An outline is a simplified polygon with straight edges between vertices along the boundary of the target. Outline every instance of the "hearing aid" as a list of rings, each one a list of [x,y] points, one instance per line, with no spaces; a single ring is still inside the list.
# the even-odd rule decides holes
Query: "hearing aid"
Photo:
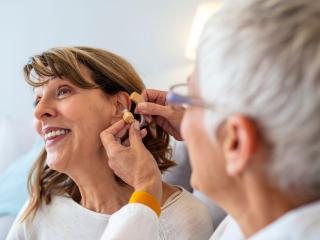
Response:
[[[129,99],[137,105],[142,102],[146,102],[145,101],[142,95],[138,94],[137,92],[133,92],[129,97]],[[145,117],[142,115],[140,115],[140,128],[144,127],[146,124]]]
[[[123,112],[123,117],[122,117],[124,121],[128,124],[132,124],[134,121],[134,117],[132,113],[127,109],[126,108]]]
[[[137,106],[140,103],[145,102],[145,98],[144,100],[143,96],[136,92],[132,92],[134,93],[131,93],[130,97],[129,97],[131,101],[135,103]],[[155,139],[157,136],[157,127],[155,123],[153,122],[152,121],[149,125],[149,128],[152,135]],[[140,121],[140,128],[141,128],[147,125],[146,122],[145,117],[143,115],[139,115],[141,116]]]
[[[129,97],[131,101],[132,101],[137,105],[142,102],[146,102],[145,101],[142,95],[138,94],[137,92],[133,92]]]
[[[142,102],[146,102],[145,101],[142,95],[138,94],[137,92],[133,92],[129,97],[129,99],[137,105]],[[144,127],[146,125],[145,118],[143,115],[140,115],[140,128]]]

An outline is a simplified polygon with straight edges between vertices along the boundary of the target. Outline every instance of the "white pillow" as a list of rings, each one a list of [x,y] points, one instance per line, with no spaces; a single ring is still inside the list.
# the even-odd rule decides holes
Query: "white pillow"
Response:
[[[32,120],[30,119],[24,120],[26,119],[14,119],[13,117],[5,116],[0,119],[0,176],[8,165],[14,161],[19,156],[25,153],[33,146],[35,139],[36,134],[32,126]]]

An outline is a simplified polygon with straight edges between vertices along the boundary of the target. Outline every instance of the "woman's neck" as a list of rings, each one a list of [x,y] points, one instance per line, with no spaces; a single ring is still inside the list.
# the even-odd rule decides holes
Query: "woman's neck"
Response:
[[[267,184],[256,179],[251,179],[251,180],[243,182],[241,186],[230,195],[226,199],[226,195],[223,199],[219,199],[219,201],[226,211],[236,220],[245,236],[247,238],[253,235],[264,228],[271,223],[278,219],[289,211],[306,203],[284,193],[278,189],[271,187]]]
[[[111,214],[118,210],[127,203],[134,189],[127,185],[116,180],[115,176],[113,172],[110,168],[107,163],[106,156],[102,156],[100,157],[94,157],[90,158],[90,161],[84,160],[80,166],[73,166],[65,173],[73,179],[80,191],[81,197],[80,204],[84,207],[93,211],[107,214]]]
[[[128,203],[128,201],[133,191],[132,188],[126,185],[121,186],[120,184],[116,183],[112,186],[110,186],[109,182],[105,182],[102,184],[87,184],[89,185],[79,187],[81,196],[80,204],[84,207],[93,211],[107,214],[111,214],[119,210],[123,206]]]
[[[93,211],[108,214],[112,214],[128,203],[130,197],[134,190],[131,186],[117,181],[113,172],[107,164],[106,156],[103,156],[95,158],[90,158],[90,161],[82,161],[81,167],[77,167],[73,166],[66,174],[73,179],[80,191],[81,197],[80,204],[84,207]],[[170,195],[179,190],[178,189],[167,184],[163,183],[163,195],[161,204],[163,205]]]

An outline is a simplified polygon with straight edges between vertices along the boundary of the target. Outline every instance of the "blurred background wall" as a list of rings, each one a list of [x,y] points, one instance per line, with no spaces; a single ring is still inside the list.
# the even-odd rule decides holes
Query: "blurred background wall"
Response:
[[[27,120],[32,118],[32,91],[24,82],[22,74],[22,68],[32,54],[39,53],[52,47],[83,45],[103,48],[121,55],[131,62],[141,75],[147,87],[165,89],[170,85],[176,82],[183,82],[192,68],[193,62],[185,58],[184,54],[194,15],[198,5],[209,0],[81,0],[31,0],[27,1],[21,0],[0,1],[0,28],[1,32],[0,39],[0,66],[1,72],[0,117],[7,116]]]

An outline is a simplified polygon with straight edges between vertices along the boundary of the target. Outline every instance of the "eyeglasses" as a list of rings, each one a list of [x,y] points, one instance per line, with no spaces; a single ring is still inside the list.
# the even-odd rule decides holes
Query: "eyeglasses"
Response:
[[[204,108],[211,109],[215,108],[214,105],[207,102],[197,97],[191,96],[189,95],[188,91],[188,87],[187,83],[184,83],[180,84],[176,84],[171,87],[170,88],[167,94],[166,98],[166,102],[171,105],[178,105],[182,106],[186,108],[190,106],[192,106]]]

